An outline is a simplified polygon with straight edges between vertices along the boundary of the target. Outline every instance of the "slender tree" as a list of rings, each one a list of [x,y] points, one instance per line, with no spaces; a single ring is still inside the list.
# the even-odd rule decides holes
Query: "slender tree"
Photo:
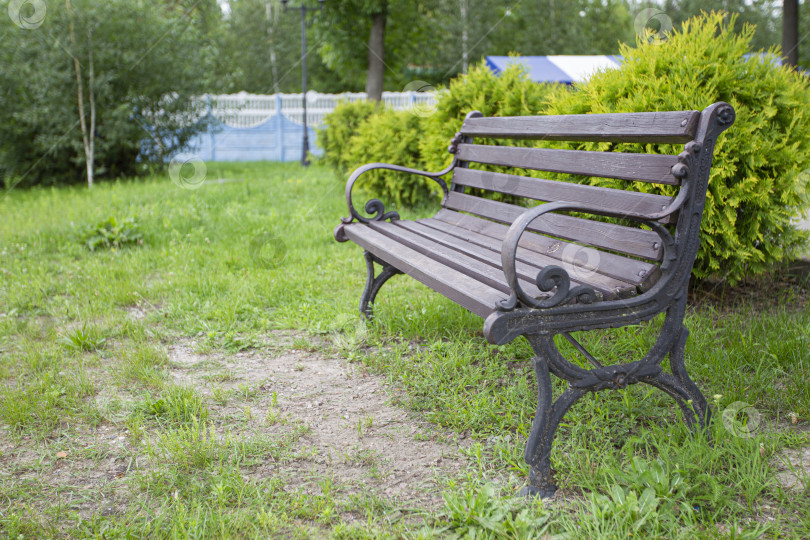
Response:
[[[799,59],[799,0],[783,0],[783,7],[782,20],[783,24],[782,39],[782,49],[784,57],[784,63],[790,66],[797,67]]]

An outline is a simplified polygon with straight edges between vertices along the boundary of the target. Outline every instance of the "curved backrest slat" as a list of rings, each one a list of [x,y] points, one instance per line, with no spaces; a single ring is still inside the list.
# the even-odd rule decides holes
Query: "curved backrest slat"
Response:
[[[651,260],[660,260],[662,253],[659,236],[652,231],[553,213],[549,213],[538,218],[529,226],[528,230],[569,240],[586,243],[594,247],[606,249]],[[445,199],[444,208],[465,212],[504,223],[510,224],[526,211],[525,207],[504,203],[451,191]]]
[[[667,111],[662,112],[591,114],[552,116],[500,117],[470,117],[465,120],[461,132],[464,136],[495,138],[560,140],[573,141],[600,141],[654,143],[686,143],[694,138],[700,115],[700,111]]]
[[[661,211],[672,202],[672,198],[659,195],[544,179],[534,178],[467,168],[457,168],[453,180],[454,185],[486,190],[545,202],[566,201],[585,204],[591,207],[600,208],[614,212],[624,212],[640,214],[653,214]],[[678,214],[672,214],[660,222],[665,223],[672,223]]]
[[[459,144],[456,157],[461,161],[562,173],[575,175],[590,176],[675,185],[679,183],[677,178],[672,175],[671,169],[677,162],[677,156],[668,155],[586,151],[539,148],[532,148],[470,144]]]

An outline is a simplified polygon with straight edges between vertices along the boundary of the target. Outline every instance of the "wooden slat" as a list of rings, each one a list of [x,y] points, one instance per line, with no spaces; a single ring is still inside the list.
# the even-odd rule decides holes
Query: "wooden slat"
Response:
[[[630,212],[649,215],[661,211],[673,200],[669,197],[644,193],[528,177],[463,168],[455,169],[453,181],[454,185],[460,185],[524,197],[546,202],[557,201],[565,201],[582,203],[596,208],[616,212]],[[672,214],[660,222],[671,223],[674,219]]]
[[[443,209],[437,213],[435,217],[419,220],[419,222],[438,230],[456,234],[456,229],[461,229],[461,235],[470,238],[470,241],[479,242],[478,237],[468,235],[470,231],[492,238],[500,246],[508,230],[508,226],[503,224],[449,210]],[[625,281],[646,284],[657,278],[657,266],[644,261],[637,260],[606,252],[601,252],[598,272]],[[569,243],[560,240],[536,234],[526,233],[521,238],[519,246],[535,253],[550,257],[557,260],[554,264],[558,264]]]
[[[438,262],[414,250],[396,242],[363,224],[355,223],[344,227],[344,232],[348,238],[382,260],[385,261],[463,307],[484,318],[493,312],[497,303],[501,300],[506,299],[508,295]]]
[[[657,261],[661,255],[661,240],[655,232],[641,229],[553,213],[549,213],[539,217],[529,226],[528,230],[569,240],[586,243],[592,246]],[[444,208],[466,212],[505,223],[511,223],[527,210],[526,208],[451,191],[444,202]]]
[[[500,267],[487,263],[460,250],[448,249],[441,244],[427,237],[420,235],[397,224],[386,222],[372,222],[367,225],[374,230],[383,234],[399,244],[404,245],[428,257],[505,293],[509,295],[511,290]],[[550,293],[540,291],[534,283],[537,273],[525,272],[519,281],[522,288],[529,294],[537,298],[550,296]]]
[[[668,155],[586,151],[539,148],[528,148],[466,144],[459,144],[456,156],[459,160],[511,167],[522,168],[577,175],[590,176],[649,182],[672,185],[678,185],[680,181],[671,174],[671,169],[677,162],[677,156]]]
[[[501,250],[502,242],[488,236],[444,223],[440,229],[423,222],[397,221],[396,225],[435,241],[442,245],[465,253],[497,268],[502,272]],[[601,292],[603,299],[609,299],[628,290],[635,290],[639,277],[631,283],[599,273],[598,268],[593,272],[581,267],[579,273],[569,265],[562,264],[569,271],[572,285],[586,284]],[[516,269],[519,276],[533,282],[542,268],[549,265],[562,265],[561,260],[520,247],[516,255]]]
[[[479,117],[466,119],[461,130],[462,134],[475,137],[585,141],[605,141],[651,143],[686,143],[694,138],[700,115],[700,111],[668,111],[662,112],[595,114],[578,115],[507,117]]]

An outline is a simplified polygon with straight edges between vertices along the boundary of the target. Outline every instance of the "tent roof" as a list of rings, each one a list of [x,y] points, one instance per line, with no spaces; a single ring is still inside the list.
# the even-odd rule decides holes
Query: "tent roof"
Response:
[[[553,56],[524,56],[520,57],[506,56],[486,56],[486,65],[497,75],[509,65],[515,63],[524,64],[528,70],[528,76],[536,82],[556,82],[570,84],[583,81],[598,70],[617,67],[621,61],[621,57],[614,55],[557,55]]]

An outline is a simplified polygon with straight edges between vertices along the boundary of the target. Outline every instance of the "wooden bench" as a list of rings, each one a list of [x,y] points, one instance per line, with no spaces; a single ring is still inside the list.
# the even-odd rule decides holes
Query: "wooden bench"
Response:
[[[684,348],[688,333],[683,324],[690,273],[698,250],[700,226],[716,138],[735,121],[734,108],[720,101],[701,111],[520,117],[484,117],[478,112],[469,113],[449,148],[455,159],[446,170],[431,173],[393,165],[375,163],[362,166],[350,176],[345,190],[350,217],[342,218],[334,233],[339,242],[350,240],[363,248],[369,277],[361,297],[360,311],[370,319],[374,299],[383,283],[396,274],[405,273],[484,319],[483,333],[489,342],[500,345],[525,335],[535,352],[534,365],[538,387],[538,405],[524,456],[531,470],[524,494],[548,497],[555,493],[549,458],[556,429],[567,410],[586,392],[621,388],[641,381],[663,390],[677,401],[690,428],[704,428],[712,414],[704,396],[689,377],[684,366]],[[353,206],[352,189],[359,176],[374,168],[418,174],[436,181],[444,193],[441,209],[433,218],[402,221],[396,212],[386,212],[380,200],[370,199],[362,216]],[[666,311],[661,333],[648,353],[638,361],[604,366],[571,336],[570,332],[638,324]],[[474,144],[476,138],[684,144],[683,151],[677,155],[570,150]],[[679,187],[674,197],[521,176],[524,169],[625,180],[665,184]],[[587,370],[565,359],[555,346],[554,335],[562,334],[593,366]],[[509,194],[513,200],[542,201],[527,208],[474,195],[483,191]],[[567,389],[553,401],[550,373],[569,382]],[[481,164],[514,168],[516,175],[483,171]],[[668,355],[672,373],[665,373],[659,364]],[[453,172],[450,187],[440,177]],[[621,220],[590,220],[604,216]],[[382,268],[375,276],[375,264]]]

